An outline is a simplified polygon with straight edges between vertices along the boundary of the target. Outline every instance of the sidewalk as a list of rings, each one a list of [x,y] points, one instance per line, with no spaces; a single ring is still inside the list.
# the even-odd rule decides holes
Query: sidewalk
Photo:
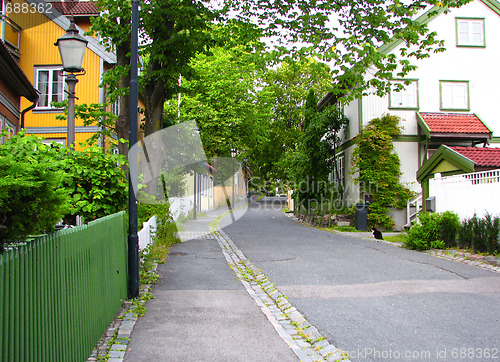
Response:
[[[297,357],[280,336],[231,269],[215,235],[209,232],[218,222],[222,225],[242,216],[246,212],[245,202],[238,203],[232,213],[226,215],[227,209],[214,210],[185,223],[179,234],[184,243],[173,245],[166,263],[158,266],[160,278],[153,288],[154,299],[147,302],[147,312],[145,316],[137,320],[126,348],[125,361],[277,361],[297,361]]]

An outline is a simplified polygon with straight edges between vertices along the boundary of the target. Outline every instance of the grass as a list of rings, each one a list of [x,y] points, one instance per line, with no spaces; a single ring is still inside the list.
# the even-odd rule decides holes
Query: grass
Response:
[[[358,230],[353,226],[334,226],[333,229],[337,231],[344,232],[363,232]]]
[[[383,236],[383,238],[385,241],[394,242],[403,242],[406,240],[407,236],[407,234],[406,233],[402,233],[397,235],[391,236]]]

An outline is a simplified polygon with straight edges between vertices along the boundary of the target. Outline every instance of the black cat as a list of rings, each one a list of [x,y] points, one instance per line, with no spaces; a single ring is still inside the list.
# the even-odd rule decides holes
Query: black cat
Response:
[[[378,230],[374,227],[373,226],[372,231],[373,235],[375,239],[379,240],[383,240],[382,232]]]

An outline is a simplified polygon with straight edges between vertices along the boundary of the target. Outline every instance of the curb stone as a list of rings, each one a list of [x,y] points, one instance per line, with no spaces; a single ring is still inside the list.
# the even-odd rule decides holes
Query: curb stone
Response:
[[[213,232],[229,265],[252,298],[261,309],[285,343],[289,346],[299,359],[304,362],[321,361],[349,361],[338,348],[331,344],[316,328],[312,326],[300,312],[288,302],[286,298],[267,277],[248,259],[244,255],[224,232],[220,229]]]
[[[454,253],[454,255],[449,254],[448,250],[434,249],[424,252],[429,255],[435,256],[443,259],[450,260],[467,264],[486,270],[498,273],[500,273],[500,266],[496,265],[497,261],[493,261],[486,258],[482,261],[478,261],[469,259],[468,260],[470,253]]]
[[[423,252],[429,255],[445,259],[463,263],[481,268],[482,269],[494,272],[500,273],[500,258],[490,257],[486,257],[480,261],[478,260],[473,260],[473,254],[466,252],[457,252],[456,255],[449,255],[448,250],[436,249],[432,249]],[[331,232],[360,239],[375,241],[374,237],[369,237],[362,234],[360,235],[354,232],[344,232],[333,230]],[[315,227],[300,220],[291,214],[284,214],[291,219],[297,222],[310,227]],[[390,242],[383,240],[376,241],[402,248],[402,243],[398,242]]]

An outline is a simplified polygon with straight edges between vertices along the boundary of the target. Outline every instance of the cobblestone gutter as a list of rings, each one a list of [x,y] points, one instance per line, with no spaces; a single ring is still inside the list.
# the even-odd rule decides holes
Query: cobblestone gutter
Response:
[[[214,234],[228,262],[240,281],[282,338],[298,357],[300,361],[306,362],[311,361],[350,361],[343,357],[342,352],[328,341],[315,327],[311,325],[301,313],[289,303],[287,299],[265,275],[249,260],[243,254],[223,231],[217,230]]]

